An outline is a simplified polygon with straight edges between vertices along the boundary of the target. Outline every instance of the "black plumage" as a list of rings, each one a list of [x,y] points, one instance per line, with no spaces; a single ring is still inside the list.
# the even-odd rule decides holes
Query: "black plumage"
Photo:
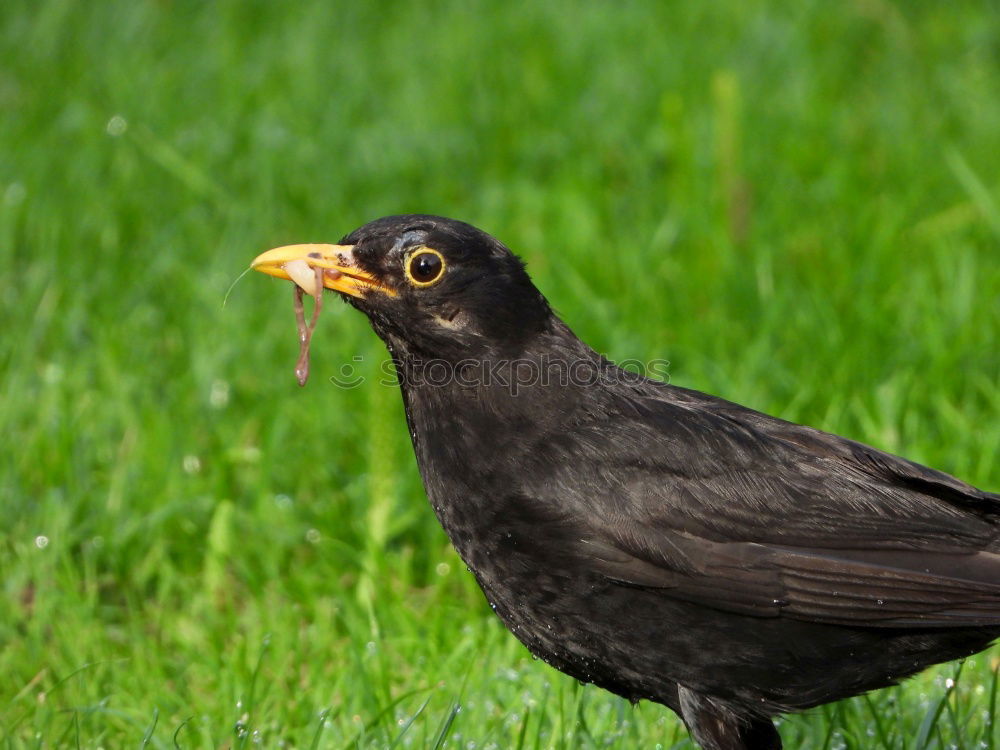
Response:
[[[326,284],[367,315],[396,362],[411,436],[427,495],[444,528],[501,619],[532,652],[562,671],[630,699],[659,701],[679,713],[698,743],[705,749],[780,748],[780,740],[770,718],[891,684],[929,665],[981,651],[1000,633],[1000,498],[949,476],[850,440],[778,419],[702,393],[664,384],[621,370],[586,346],[556,317],[515,256],[503,244],[468,224],[432,216],[410,215],[382,218],[349,234],[328,256]],[[287,253],[257,258],[256,267],[278,276]]]

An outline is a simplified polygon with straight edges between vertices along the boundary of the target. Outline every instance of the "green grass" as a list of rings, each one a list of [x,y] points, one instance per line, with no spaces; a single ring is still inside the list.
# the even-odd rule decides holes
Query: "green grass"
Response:
[[[690,747],[681,725],[661,706],[629,704],[536,663],[498,623],[425,505],[396,392],[377,383],[385,353],[361,315],[331,304],[314,341],[312,382],[302,391],[294,383],[295,338],[288,285],[252,275],[239,282],[223,308],[225,290],[257,252],[279,243],[332,240],[379,214],[420,210],[463,218],[494,233],[525,257],[539,286],[581,337],[614,359],[668,357],[673,381],[875,444],[997,490],[1000,484],[1000,14],[992,2],[607,2],[315,3],[5,0],[0,8],[0,599],[0,747],[439,747],[465,748]],[[782,720],[788,748],[996,747],[994,651],[928,672],[896,688]],[[343,391],[327,381],[349,363],[369,382]]]

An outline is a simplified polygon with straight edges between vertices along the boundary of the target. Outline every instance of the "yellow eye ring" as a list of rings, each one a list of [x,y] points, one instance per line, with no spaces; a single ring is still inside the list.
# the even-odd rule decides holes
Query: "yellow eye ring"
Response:
[[[446,268],[446,263],[441,253],[431,248],[421,247],[409,255],[405,262],[404,270],[407,278],[412,285],[419,288],[429,287],[438,282],[442,277]]]

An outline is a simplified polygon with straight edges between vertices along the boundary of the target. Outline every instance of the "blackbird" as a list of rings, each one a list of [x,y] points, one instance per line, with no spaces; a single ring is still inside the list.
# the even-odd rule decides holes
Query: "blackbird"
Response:
[[[252,263],[258,271],[289,279],[286,265],[301,260],[349,303],[365,314],[393,357],[420,474],[435,514],[501,620],[532,653],[578,680],[598,685],[633,702],[647,698],[679,713],[695,742],[707,750],[779,749],[782,742],[770,718],[890,685],[928,665],[974,654],[1000,636],[1000,497],[940,472],[845,438],[791,423],[697,391],[673,386],[621,369],[589,348],[556,316],[515,255],[499,241],[466,223],[428,215],[401,215],[374,220],[332,245],[294,245],[265,252]]]

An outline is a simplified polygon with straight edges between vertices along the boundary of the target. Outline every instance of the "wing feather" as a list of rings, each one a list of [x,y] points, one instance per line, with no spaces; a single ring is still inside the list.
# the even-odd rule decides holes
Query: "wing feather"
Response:
[[[717,609],[764,617],[785,617],[820,622],[887,627],[934,627],[1000,624],[1000,554],[985,552],[962,555],[931,553],[919,556],[924,566],[919,569],[903,567],[916,559],[912,554],[887,552],[851,559],[852,549],[836,553],[753,543],[721,543],[680,533],[631,529],[627,534],[617,533],[613,541],[585,539],[584,545],[594,566],[604,576],[617,584],[664,590],[665,595]]]
[[[590,568],[616,584],[660,590],[663,595],[718,609],[761,616],[878,627],[926,627],[1000,625],[1000,496],[977,489],[953,477],[847,439],[780,420],[704,394],[650,382],[626,394],[608,391],[604,405],[589,404],[586,416],[531,447],[529,461],[538,465],[524,474],[541,482],[523,489],[534,498],[559,498],[560,508],[576,518],[575,555],[589,561]]]

